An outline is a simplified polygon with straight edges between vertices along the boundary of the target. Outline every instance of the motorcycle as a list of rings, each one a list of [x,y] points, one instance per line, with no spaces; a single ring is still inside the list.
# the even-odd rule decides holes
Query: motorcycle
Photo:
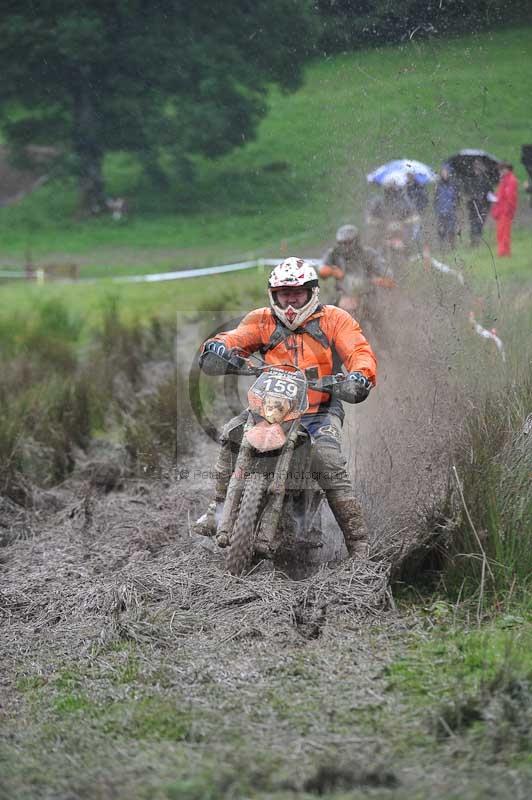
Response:
[[[404,219],[385,219],[369,216],[367,220],[370,241],[375,249],[380,255],[384,263],[393,271],[404,269],[413,255],[419,250],[418,237],[420,218],[417,214]]]
[[[248,569],[256,556],[273,560],[298,550],[322,547],[319,512],[324,496],[311,471],[312,443],[309,435],[300,422],[308,407],[308,389],[341,395],[341,388],[346,379],[343,373],[312,380],[300,369],[290,364],[253,366],[248,363],[238,374],[253,375],[257,377],[248,392],[248,414],[233,473],[230,480],[216,539],[219,545],[227,548],[226,562],[230,574],[239,575]]]
[[[336,305],[345,310],[363,324],[367,323],[374,324],[378,328],[380,320],[378,297],[378,288],[396,288],[396,283],[391,275],[387,275],[363,278],[348,274],[343,277]]]

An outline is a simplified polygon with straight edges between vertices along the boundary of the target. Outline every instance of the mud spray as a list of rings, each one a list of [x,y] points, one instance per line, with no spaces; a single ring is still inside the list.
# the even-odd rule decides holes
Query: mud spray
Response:
[[[470,291],[453,276],[432,269],[420,259],[406,263],[396,277],[398,286],[393,289],[379,289],[380,325],[377,330],[360,322],[379,360],[378,385],[365,403],[355,406],[345,405],[346,415],[343,434],[343,447],[354,483],[366,513],[373,555],[394,563],[403,558],[427,530],[428,520],[437,517],[449,476],[453,444],[459,436],[466,412],[474,403],[487,377],[505,368],[494,344],[474,336],[468,317],[473,301]],[[343,538],[330,512],[323,508],[323,547],[310,554],[309,570],[315,569],[320,563],[345,557]],[[215,428],[246,405],[247,381],[240,379],[238,388],[219,408],[212,427]],[[212,489],[205,483],[197,488],[205,497]],[[209,447],[208,459],[213,463],[216,450]]]

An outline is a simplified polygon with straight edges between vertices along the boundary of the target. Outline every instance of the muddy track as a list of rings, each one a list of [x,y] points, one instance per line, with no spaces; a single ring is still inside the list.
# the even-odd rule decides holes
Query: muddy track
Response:
[[[61,619],[95,611],[95,625],[101,627],[100,613],[106,616],[114,586],[143,580],[148,600],[152,581],[157,602],[164,583],[156,575],[205,571],[204,580],[212,580],[215,598],[220,580],[223,588],[239,586],[241,579],[227,576],[221,556],[205,547],[191,535],[191,523],[204,509],[214,487],[213,465],[218,447],[191,417],[195,449],[164,479],[144,480],[125,478],[114,491],[106,494],[94,479],[72,479],[52,492],[43,494],[35,510],[23,512],[13,507],[3,509],[7,527],[12,526],[14,543],[2,549],[2,609],[11,626],[48,608],[36,627],[46,631],[54,615]],[[348,565],[320,579],[335,605],[335,580],[341,591],[342,575],[352,582],[360,578],[360,598],[352,590],[351,609],[384,607],[383,576],[388,574],[394,555],[410,546],[440,500],[447,475],[449,439],[460,422],[462,410],[459,400],[463,386],[455,376],[467,334],[462,311],[463,299],[450,283],[426,275],[423,290],[414,295],[406,288],[382,295],[387,308],[387,331],[374,343],[380,364],[378,385],[366,403],[347,409],[343,440],[355,483],[367,513],[375,561],[366,570]],[[340,533],[330,514],[326,517],[325,546],[311,569],[343,551]],[[279,574],[279,581],[295,604],[300,593],[313,584],[313,575],[293,586]],[[189,330],[180,362],[190,365],[198,338]],[[265,565],[258,570],[269,585],[276,581]],[[176,588],[169,578],[169,598]],[[238,387],[243,402],[246,385]],[[367,591],[375,591],[374,603]]]
[[[37,630],[38,637],[52,630],[51,620],[58,619],[51,640],[63,629],[67,637],[70,621],[79,615],[100,631],[107,613],[113,618],[112,596],[118,586],[130,586],[130,595],[161,603],[166,580],[170,599],[178,589],[171,575],[183,574],[180,596],[199,573],[223,605],[225,593],[241,585],[242,579],[228,576],[220,555],[202,546],[191,534],[191,522],[204,510],[214,486],[213,466],[218,447],[191,417],[195,450],[162,480],[123,479],[115,491],[106,494],[95,480],[74,478],[52,492],[43,493],[35,510],[26,512],[7,506],[2,510],[5,525],[12,530],[13,545],[2,548],[2,602],[0,609],[16,637]],[[365,404],[347,408],[344,442],[355,483],[367,512],[375,561],[365,567],[349,564],[294,584],[263,566],[249,579],[280,587],[289,619],[301,593],[320,584],[324,602],[356,610],[382,609],[385,604],[385,578],[395,555],[409,547],[440,500],[446,478],[449,439],[461,420],[462,408],[458,399],[464,386],[454,376],[460,366],[467,329],[463,319],[463,297],[448,281],[426,275],[422,289],[413,295],[407,285],[412,276],[404,276],[404,288],[383,294],[388,329],[374,344],[380,361],[379,384]],[[325,546],[312,567],[313,571],[343,549],[339,531],[330,514],[326,517]],[[181,344],[186,353],[182,363],[190,364],[198,342],[192,330]],[[344,579],[350,584],[350,602],[336,598]],[[360,596],[353,591],[359,580]],[[239,386],[242,401],[246,386]]]

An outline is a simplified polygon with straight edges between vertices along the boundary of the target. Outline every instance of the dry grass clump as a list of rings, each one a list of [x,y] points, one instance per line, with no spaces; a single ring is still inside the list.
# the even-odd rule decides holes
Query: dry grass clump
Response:
[[[447,488],[436,505],[428,511],[416,539],[403,549],[397,548],[393,558],[398,578],[411,582],[430,573],[443,581],[446,589],[452,596],[497,598],[507,594],[525,594],[529,590],[532,571],[531,543],[532,521],[532,439],[526,423],[528,410],[532,407],[532,385],[529,374],[511,386],[495,387],[475,401],[450,445]]]
[[[5,496],[0,496],[0,548],[7,546],[21,537],[25,537],[28,531],[28,520],[26,512],[20,506]],[[0,550],[0,564],[3,559]]]
[[[494,754],[498,754],[504,751],[529,752],[532,741],[532,675],[523,677],[513,672],[510,663],[499,670],[491,680],[483,682],[477,693],[454,697],[441,706],[433,713],[430,721],[432,731],[437,739],[447,739],[471,729],[476,723],[483,722],[487,724],[484,730],[485,741]]]
[[[191,419],[191,412],[186,390],[186,378],[177,371],[173,365],[169,364],[170,374],[157,383],[152,391],[139,398],[130,414],[124,415],[124,441],[136,471],[140,474],[148,473],[161,475],[170,463],[175,465],[192,448]]]
[[[89,342],[82,342],[82,322],[71,315],[67,308],[56,300],[37,306],[32,317],[11,319],[0,332],[5,333],[0,354],[0,364],[5,379],[0,387],[0,493],[23,505],[32,503],[31,485],[50,488],[70,475],[80,454],[90,446],[94,432],[108,431],[114,437],[126,417],[130,430],[138,432],[129,440],[145,438],[146,448],[136,441],[133,455],[150,447],[155,455],[176,460],[177,451],[184,452],[188,443],[182,417],[177,414],[179,393],[184,394],[184,383],[175,374],[172,359],[174,330],[165,329],[156,319],[147,327],[124,323],[115,300],[109,300],[103,309],[101,329],[93,334]],[[164,370],[147,370],[149,364],[164,365]]]
[[[374,562],[348,562],[332,567],[324,566],[306,579],[295,582],[263,562],[246,577],[229,576],[222,559],[197,546],[188,534],[186,498],[178,499],[176,488],[132,483],[127,495],[90,496],[68,503],[63,510],[54,514],[35,540],[17,542],[8,549],[0,606],[6,651],[14,652],[37,636],[41,647],[45,641],[55,648],[67,646],[72,654],[94,644],[119,640],[151,641],[160,646],[181,640],[210,645],[233,639],[287,636],[287,632],[305,639],[318,637],[323,627],[339,613],[357,616],[378,611],[388,603],[388,569]]]

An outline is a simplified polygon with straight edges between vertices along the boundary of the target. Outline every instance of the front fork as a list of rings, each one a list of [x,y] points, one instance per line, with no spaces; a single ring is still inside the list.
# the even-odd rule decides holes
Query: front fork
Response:
[[[249,473],[253,456],[253,447],[246,441],[245,433],[254,425],[252,417],[250,413],[244,427],[243,435],[234,470],[231,476],[228,486],[221,519],[217,533],[217,538],[222,540],[230,535],[237,515],[239,505],[243,490],[246,477]]]

